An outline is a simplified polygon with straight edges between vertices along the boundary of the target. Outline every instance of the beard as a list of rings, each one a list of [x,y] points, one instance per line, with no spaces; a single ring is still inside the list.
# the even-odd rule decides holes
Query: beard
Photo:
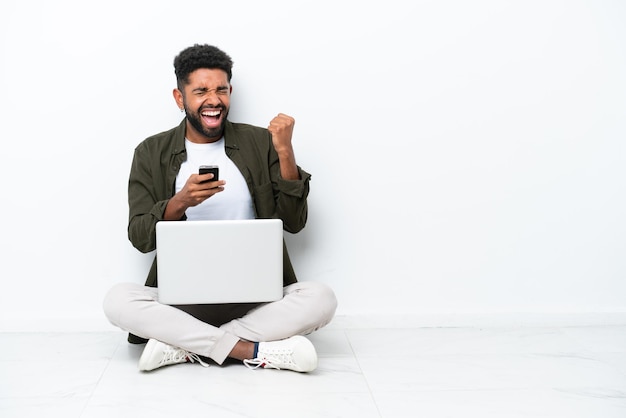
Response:
[[[202,124],[200,112],[207,108],[201,108],[196,112],[191,111],[184,103],[184,107],[187,119],[192,127],[199,133],[200,133],[209,139],[221,138],[223,134],[226,121],[228,115],[229,109],[224,107],[216,107],[221,110],[222,118],[219,127],[215,128],[207,128]]]

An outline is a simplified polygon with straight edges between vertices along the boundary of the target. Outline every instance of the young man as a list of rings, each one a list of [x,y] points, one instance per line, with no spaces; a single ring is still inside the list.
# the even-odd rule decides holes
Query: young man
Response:
[[[156,249],[155,223],[164,220],[178,220],[280,218],[287,232],[298,233],[306,224],[310,175],[297,165],[292,144],[294,119],[282,113],[273,118],[267,129],[227,121],[230,106],[232,61],[228,55],[214,46],[197,44],[180,52],[174,61],[177,86],[173,92],[174,99],[185,117],[179,126],[146,139],[135,148],[128,185],[129,213],[128,235],[133,245],[145,254]],[[328,324],[334,315],[337,303],[334,293],[324,284],[309,281],[298,282],[285,247],[283,273],[284,297],[279,301],[260,304],[191,305],[171,306],[158,303],[156,260],[152,264],[145,286],[129,283],[118,284],[109,291],[104,300],[104,311],[111,323],[129,332],[129,342],[147,343],[139,362],[139,369],[145,371],[171,364],[198,361],[205,366],[200,357],[208,357],[220,365],[228,358],[241,360],[250,368],[264,367],[309,372],[317,367],[317,354],[311,342],[303,336]],[[214,182],[212,174],[198,174],[199,164],[219,164],[220,180]]]

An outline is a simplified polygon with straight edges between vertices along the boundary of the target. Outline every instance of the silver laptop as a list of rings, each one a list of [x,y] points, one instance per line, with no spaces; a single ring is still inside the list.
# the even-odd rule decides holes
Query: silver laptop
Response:
[[[283,295],[283,234],[282,221],[277,219],[255,219],[253,220],[187,221],[160,221],[156,225],[158,284],[158,298],[161,303],[173,305],[196,304],[267,302],[279,300]]]

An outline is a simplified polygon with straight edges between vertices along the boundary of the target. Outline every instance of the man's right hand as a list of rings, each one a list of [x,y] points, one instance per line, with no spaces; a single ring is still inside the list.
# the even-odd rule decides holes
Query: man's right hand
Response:
[[[213,175],[211,172],[206,174],[192,174],[188,179],[182,189],[171,198],[168,203],[164,215],[164,220],[178,220],[182,218],[187,208],[196,206],[212,196],[224,190],[225,180],[211,181]]]

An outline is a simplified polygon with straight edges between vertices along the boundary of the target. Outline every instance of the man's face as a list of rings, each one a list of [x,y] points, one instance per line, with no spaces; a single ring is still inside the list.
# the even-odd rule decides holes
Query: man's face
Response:
[[[232,89],[227,79],[227,75],[224,71],[217,69],[199,69],[189,74],[189,83],[184,86],[184,91],[174,90],[174,96],[179,106],[183,105],[188,121],[187,128],[187,137],[191,142],[204,143],[218,141],[222,136],[230,105],[230,96]]]

